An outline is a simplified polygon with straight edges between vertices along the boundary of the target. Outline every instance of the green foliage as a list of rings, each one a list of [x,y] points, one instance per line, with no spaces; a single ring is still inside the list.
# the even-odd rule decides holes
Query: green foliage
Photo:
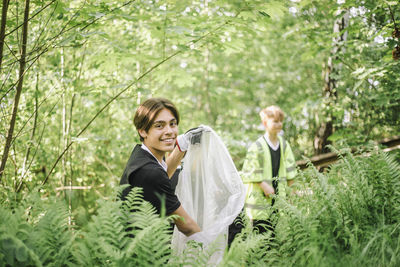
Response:
[[[19,206],[15,207],[11,206],[2,206],[1,210],[2,220],[0,226],[0,237],[2,246],[1,251],[3,258],[2,262],[10,265],[27,266],[40,266],[44,265],[49,266],[54,266],[67,265],[71,263],[71,246],[74,241],[74,234],[68,225],[69,216],[68,211],[63,202],[58,202],[54,203],[51,201],[45,202],[41,200],[37,193],[29,195],[27,198],[21,201]]]
[[[73,1],[31,1],[31,18],[28,27],[28,61],[30,65],[25,74],[24,83],[9,160],[2,178],[5,190],[28,192],[48,178],[42,193],[60,192],[71,204],[73,212],[81,214],[78,223],[97,209],[97,197],[109,195],[117,182],[134,143],[139,141],[132,124],[133,113],[140,102],[151,96],[169,97],[178,107],[182,117],[181,132],[201,124],[210,125],[220,134],[232,155],[236,165],[240,169],[248,146],[263,131],[258,114],[260,109],[271,104],[278,104],[286,112],[285,133],[298,159],[303,155],[313,155],[313,140],[319,126],[329,118],[329,114],[334,115],[335,134],[330,138],[337,147],[363,144],[367,138],[377,139],[397,134],[399,127],[399,63],[390,57],[392,49],[399,42],[390,35],[394,26],[390,15],[398,22],[400,13],[398,6],[382,1],[346,1],[344,5],[333,1],[178,1],[106,1]],[[18,79],[18,62],[21,31],[15,28],[21,23],[23,12],[22,3],[10,2],[6,24],[6,44],[1,71],[1,133],[7,133],[13,107],[14,85]],[[352,11],[344,50],[334,56],[334,62],[340,71],[334,74],[337,81],[337,101],[328,105],[322,96],[323,80],[321,76],[332,50],[333,24],[345,10]],[[88,187],[92,190],[64,190],[59,187],[70,185]],[[6,135],[0,135],[0,147],[4,147]],[[72,141],[73,143],[58,161],[58,158]]]
[[[243,217],[244,230],[236,237],[229,250],[225,250],[220,266],[345,266],[398,266],[400,257],[400,206],[400,164],[391,156],[373,147],[354,156],[347,151],[337,151],[342,159],[325,173],[321,173],[312,167],[301,173],[296,186],[297,193],[277,201],[278,214],[274,238],[271,233],[259,234],[254,233],[247,219]],[[185,251],[181,254],[174,254],[170,246],[171,232],[170,224],[174,217],[158,216],[150,204],[142,200],[141,189],[135,188],[129,195],[124,203],[119,200],[118,193],[113,193],[110,200],[102,199],[98,201],[98,209],[85,226],[81,227],[74,225],[74,220],[64,202],[58,198],[41,199],[38,193],[32,193],[20,200],[19,205],[11,205],[6,202],[0,208],[0,265],[37,266],[182,266],[207,266],[216,251],[217,242],[204,249],[197,242],[189,242]]]
[[[279,266],[395,266],[399,265],[400,245],[400,213],[399,209],[400,197],[400,166],[393,157],[379,150],[372,148],[366,151],[360,151],[360,156],[354,156],[348,151],[335,151],[341,155],[341,161],[334,165],[325,173],[318,172],[315,168],[311,167],[301,173],[296,186],[297,193],[289,196],[286,200],[278,199],[277,206],[279,213],[275,230],[275,238],[271,238],[269,234],[259,235],[252,233],[248,226],[235,240],[231,248],[225,255],[222,266],[264,266],[268,265]]]
[[[40,199],[37,194],[30,194],[27,199],[23,200],[24,204],[17,207],[7,206],[0,207],[0,214],[3,218],[0,222],[0,266],[124,266],[162,266],[168,263],[169,266],[204,266],[216,249],[212,246],[203,251],[195,241],[187,246],[186,253],[178,256],[172,254],[170,242],[172,234],[171,223],[175,216],[159,217],[150,203],[143,201],[141,188],[134,188],[127,197],[125,203],[119,200],[99,200],[97,212],[92,217],[88,224],[80,229],[74,225],[74,221],[63,201],[51,199]],[[113,198],[118,199],[117,194],[113,193]]]
[[[400,165],[390,156],[385,153],[371,149],[356,157],[344,152],[340,163],[336,164],[326,173],[320,173],[311,167],[301,175],[306,183],[298,188],[302,196],[293,195],[286,201],[279,201],[280,218],[276,229],[277,249],[272,251],[277,253],[277,257],[267,254],[280,266],[294,265],[307,266],[361,266],[397,266],[399,262],[400,214],[399,210],[400,196],[398,192],[400,188],[400,181],[399,177]]]
[[[80,232],[80,238],[76,244],[75,256],[78,264],[88,266],[102,266],[110,264],[120,266],[132,265],[137,266],[160,266],[167,262],[171,252],[169,242],[171,235],[170,224],[171,218],[159,217],[150,203],[143,201],[140,188],[134,188],[128,196],[127,200],[123,205],[121,201],[100,200],[97,213],[83,231]]]
[[[269,234],[264,234],[260,235],[253,232],[249,224],[247,223],[244,229],[241,233],[236,236],[229,250],[225,254],[220,266],[264,266],[267,264],[271,264],[266,257],[266,248],[268,248],[272,245]]]
[[[121,232],[129,213],[113,214],[107,225],[103,220],[108,214],[102,207],[118,211],[117,203],[97,200],[112,195],[132,148],[139,140],[132,124],[133,114],[140,102],[151,96],[168,97],[176,104],[182,117],[181,132],[203,123],[212,126],[223,139],[236,165],[240,170],[248,147],[263,131],[258,114],[261,108],[276,103],[285,111],[285,134],[298,158],[313,155],[313,140],[321,123],[333,118],[334,133],[329,138],[336,147],[361,146],[369,139],[377,139],[399,134],[400,64],[392,56],[393,49],[400,44],[391,34],[400,20],[400,6],[395,1],[375,0],[317,1],[225,1],[89,1],[74,0],[70,1],[31,1],[28,29],[27,66],[9,158],[4,172],[1,176],[0,199],[2,210],[9,219],[10,230],[2,229],[2,258],[7,264],[48,265],[86,263],[90,265],[103,264],[110,258],[123,262],[132,258],[133,252],[119,252],[128,246],[126,232]],[[347,187],[363,187],[365,191],[356,196],[344,190],[341,196],[333,188],[332,172],[342,179],[347,168],[333,167],[329,174],[324,175],[308,170],[304,176],[313,188],[324,181],[322,198],[334,197],[372,209],[370,214],[353,208],[351,222],[341,214],[350,207],[321,206],[317,214],[331,212],[340,218],[325,224],[329,225],[341,222],[347,227],[334,227],[335,246],[304,241],[302,250],[296,254],[290,242],[286,244],[293,263],[306,264],[311,257],[321,264],[331,264],[323,260],[324,253],[333,253],[353,242],[363,242],[363,248],[352,247],[355,256],[360,249],[367,256],[379,242],[385,247],[386,225],[362,238],[348,235],[349,228],[371,220],[379,226],[382,212],[386,224],[391,226],[397,219],[397,191],[387,189],[387,194],[377,193],[376,189],[389,187],[391,179],[363,182],[355,185],[346,180]],[[22,22],[24,6],[22,1],[10,1],[6,21],[6,33],[0,73],[0,148],[4,147],[14,103],[15,85],[18,81]],[[319,233],[318,219],[306,226],[308,206],[290,207],[295,235],[305,232],[304,238]],[[144,235],[131,247],[147,256],[152,250],[145,241],[152,230],[146,228],[146,219],[151,217],[151,207],[143,205],[143,217],[137,218],[135,229]],[[329,56],[338,70],[331,76],[337,80],[337,99],[331,103],[322,96],[323,78]],[[333,23],[347,11],[351,14],[348,27],[343,31],[348,36],[340,52],[332,53]],[[375,163],[367,166],[356,159],[346,175],[357,177],[361,174],[375,172],[374,177],[387,176],[388,168],[374,169]],[[53,200],[53,195],[61,196],[68,205],[58,203],[61,212],[56,212],[38,196],[31,193],[46,180],[39,194]],[[95,230],[98,224],[112,232],[101,237],[107,248],[99,247],[96,236],[101,231],[89,232],[88,222]],[[248,235],[243,237],[243,245],[254,238],[254,251],[262,247],[263,240]],[[43,250],[33,248],[38,243],[51,243],[53,247]],[[271,244],[270,255],[284,255]],[[259,258],[246,258],[240,261],[259,264]],[[204,264],[209,254],[205,253],[196,264]],[[160,229],[165,222],[154,220]],[[301,199],[315,198],[319,192]],[[271,264],[280,263],[271,256]],[[394,249],[386,255],[397,255]],[[33,233],[29,239],[24,232]],[[74,249],[68,249],[72,241]],[[393,248],[399,247],[390,241]]]

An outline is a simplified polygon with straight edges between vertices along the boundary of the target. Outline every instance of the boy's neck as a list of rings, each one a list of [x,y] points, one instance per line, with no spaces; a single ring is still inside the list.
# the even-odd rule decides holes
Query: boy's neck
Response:
[[[278,135],[276,134],[272,134],[268,132],[266,132],[267,135],[270,141],[274,144],[277,144],[275,143],[279,142]]]
[[[165,152],[163,153],[154,149],[150,146],[146,145],[144,141],[143,144],[143,146],[144,144],[151,153],[160,163],[163,162],[163,159],[165,155]]]

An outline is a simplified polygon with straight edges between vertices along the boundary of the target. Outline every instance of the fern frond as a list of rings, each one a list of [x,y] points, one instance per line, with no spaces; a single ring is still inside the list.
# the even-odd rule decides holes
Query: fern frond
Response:
[[[0,234],[0,255],[3,255],[0,258],[0,263],[4,264],[8,266],[42,266],[42,263],[37,254],[22,241],[16,237],[12,235],[6,234]]]
[[[29,242],[30,246],[34,247],[43,264],[51,266],[59,266],[68,264],[72,258],[71,248],[75,238],[75,236],[70,225],[68,225],[69,217],[68,209],[66,208],[65,204],[60,201],[56,202],[56,203],[49,205],[46,213],[38,219],[38,223],[34,227],[34,231]]]
[[[169,221],[165,218],[160,218],[158,217],[148,221],[147,226],[136,232],[134,237],[128,245],[125,251],[124,250],[125,255],[131,262],[141,266],[156,266],[165,264],[168,260],[171,250],[171,230]],[[144,205],[140,207],[146,207]]]
[[[118,262],[122,256],[121,252],[129,241],[128,233],[126,231],[126,227],[123,212],[121,212],[121,201],[112,201],[102,200],[98,202],[99,207],[96,215],[92,216],[91,220],[87,226],[86,229],[80,232],[81,238],[77,241],[80,243],[76,247],[81,249],[83,251],[74,253],[78,262],[93,263],[96,265],[102,265],[108,262]],[[86,257],[90,254],[90,261]]]

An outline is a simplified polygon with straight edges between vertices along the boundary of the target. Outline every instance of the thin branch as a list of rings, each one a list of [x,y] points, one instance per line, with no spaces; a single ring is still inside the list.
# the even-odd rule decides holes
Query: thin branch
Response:
[[[0,92],[2,91],[7,81],[10,77],[14,66],[17,62],[16,61],[10,69],[9,67],[9,70],[5,78],[2,83],[0,88]],[[2,101],[3,97],[1,97],[0,99],[0,103]]]
[[[167,10],[165,10],[165,15],[163,29],[162,47],[162,58],[165,58],[166,50],[166,32],[168,16],[167,15]],[[168,6],[167,7],[168,9]]]
[[[30,52],[29,55],[30,55],[38,51],[42,50],[39,54],[34,57],[27,60],[25,62],[29,62],[33,60],[35,62],[38,58],[38,57],[47,52],[52,48],[53,48],[57,47],[54,45],[55,41],[63,34],[85,23],[79,23],[67,29],[68,24],[70,24],[72,20],[78,13],[77,11],[71,18],[63,27],[59,33],[51,38],[47,39],[42,46],[38,47],[37,49]],[[100,17],[93,20],[86,25],[82,28],[79,30],[81,31],[83,30],[105,16],[135,1],[136,0],[133,0],[111,10],[110,13],[104,15]],[[17,83],[14,83],[7,91],[6,93],[1,96],[0,101],[10,92],[15,85]],[[11,62],[7,64],[12,64],[15,62]],[[30,66],[34,65],[32,63]]]
[[[39,149],[39,147],[43,138],[44,131],[46,127],[46,125],[44,124],[38,141],[35,147],[35,149],[32,157],[27,168],[24,174],[20,180],[19,184],[17,187],[15,192],[17,193],[21,190],[22,186],[24,183],[25,177],[28,172],[28,170],[30,170],[32,164],[37,152]]]
[[[390,13],[394,26],[395,29],[397,29],[396,22],[394,16],[394,15],[389,4],[388,5],[388,6]]]
[[[51,2],[42,8],[32,16],[27,19],[26,23],[35,17],[49,6],[55,2],[57,0],[52,0]],[[17,30],[24,25],[25,22],[24,20],[24,23],[23,23],[19,25],[15,28],[6,34],[4,35],[7,36],[11,34],[15,31]],[[4,1],[6,0],[2,0]]]
[[[105,184],[102,184],[96,187],[90,186],[64,186],[55,188],[56,191],[67,190],[89,190],[93,188],[96,188],[105,187]]]
[[[45,44],[49,42],[52,42],[45,48],[49,48],[55,41],[58,37],[65,33],[70,31],[75,28],[81,26],[87,22],[89,23],[83,26],[83,27],[78,30],[82,31],[99,20],[119,9],[120,9],[130,4],[136,0],[132,0],[125,3],[113,9],[108,13],[96,18],[89,22],[87,20],[84,22],[78,23],[68,28],[67,27],[71,22],[73,18],[77,16],[79,13],[78,11],[83,8],[83,6],[79,8],[79,9],[69,20],[62,28],[60,32],[56,35],[46,40]],[[36,49],[36,51],[39,51],[44,45],[43,46]],[[53,48],[58,47],[55,45],[51,47]],[[35,50],[33,51],[31,51],[31,54],[35,52]]]
[[[42,55],[48,51],[47,48],[46,49],[42,51],[39,55],[37,55],[32,63],[25,69],[23,75],[21,76],[20,74],[18,80],[10,86],[10,87],[0,98],[0,102],[2,101],[13,88],[17,83],[19,84],[21,78],[23,78],[25,74],[34,64],[40,57]],[[25,63],[27,62],[26,60]]]
[[[29,169],[29,167],[27,167],[27,163],[29,159],[30,153],[35,136],[37,126],[38,114],[38,109],[39,107],[38,102],[39,82],[39,71],[37,71],[36,76],[35,96],[34,115],[35,113],[34,118],[32,130],[29,142],[27,146],[26,152],[23,164],[23,168],[24,172],[22,176],[19,184],[22,184],[22,182],[25,176]],[[19,189],[19,185],[16,189],[17,190]]]
[[[43,52],[39,52],[42,50],[47,52],[52,45],[54,44],[55,40],[64,33],[66,32],[66,28],[78,14],[81,9],[82,9],[84,5],[82,5],[75,13],[65,24],[57,34],[50,38],[49,38],[42,43],[44,44],[40,46],[35,49],[36,45],[36,42],[33,48],[27,55],[27,57],[28,57],[37,52],[39,53],[39,55],[43,54]],[[26,62],[29,62],[36,59],[38,55],[37,55],[34,57],[26,60]],[[10,62],[7,64],[12,64],[15,62]],[[76,25],[72,27],[69,29],[73,29]]]
[[[10,147],[14,130],[18,109],[19,101],[22,90],[23,80],[23,76],[25,71],[25,67],[26,61],[25,63],[26,52],[28,33],[28,26],[29,8],[30,0],[26,0],[25,4],[24,21],[23,29],[22,44],[22,51],[20,65],[20,69],[19,73],[20,77],[19,82],[17,87],[17,91],[14,100],[14,104],[12,117],[10,122],[10,126],[7,137],[3,154],[0,167],[0,182],[2,177],[8,157]]]
[[[19,60],[18,56],[16,54],[9,46],[5,41],[4,43],[7,47],[8,49],[15,59],[15,62],[18,62]]]
[[[20,45],[21,41],[20,43],[19,37],[20,39],[20,35],[17,29],[15,36],[16,34],[16,42],[18,49],[19,54],[21,54],[22,49]],[[19,5],[19,1],[16,1],[15,7],[16,11],[15,14],[16,24],[19,24],[19,9],[18,11]]]
[[[9,0],[3,0],[2,13],[1,19],[0,34],[0,72],[1,74],[1,70],[3,55],[3,51],[5,36],[5,30],[6,26],[7,14],[9,2]]]
[[[13,63],[11,67],[10,67],[5,79],[4,80],[0,88],[0,92],[2,91],[7,81],[10,77],[14,66],[19,60],[17,56],[14,52],[8,45],[5,41],[4,43],[8,49],[14,57],[16,59]],[[5,94],[0,98],[0,102],[1,102],[4,96],[8,94],[11,90],[17,83],[19,81],[17,81],[7,90],[6,94]]]
[[[48,44],[47,46],[39,55],[35,56],[34,60],[26,70],[26,71],[29,70],[32,65],[38,60],[40,56],[48,51],[50,46],[54,43],[55,39],[57,39],[60,35],[81,24],[76,25],[66,30],[65,29],[66,27],[72,19],[72,17],[70,20],[56,36],[52,38],[53,42],[53,43]],[[20,79],[15,83],[8,89],[6,93],[1,96],[0,101],[0,103],[5,96],[10,92],[15,85],[16,83],[20,81]],[[127,5],[135,1],[130,1],[118,7],[113,9],[110,13]],[[104,16],[101,17],[96,19],[87,25],[83,28],[81,30],[92,24],[96,21]],[[20,76],[21,79],[24,76]],[[1,178],[1,173],[0,176]]]
[[[43,34],[47,28],[47,26],[50,21],[50,20],[53,16],[58,6],[58,2],[57,2],[54,7],[54,8],[51,13],[48,17],[47,21],[45,22],[44,26],[43,26],[41,31],[36,39],[35,43],[34,44],[31,53],[30,51],[30,55],[35,49],[39,42],[40,38]]]
[[[82,31],[100,19],[109,14],[108,12],[108,14],[104,14],[104,15],[99,17],[95,19],[91,22],[86,25],[82,28],[79,30]],[[134,0],[130,1],[129,1],[122,5],[111,10],[110,13],[114,12],[114,11],[122,8],[136,1]]]
[[[13,138],[12,142],[13,142],[23,133],[22,131],[26,126],[31,119],[36,115],[36,111],[35,110],[23,124]],[[50,91],[50,92],[40,103],[37,110],[39,110],[39,109],[44,102],[51,96],[52,96],[51,91],[56,87],[53,87]],[[51,113],[55,107],[58,103],[58,102],[55,103],[53,107],[52,107],[48,113],[48,114],[44,115],[45,118],[50,112]],[[59,99],[57,100],[59,101]]]

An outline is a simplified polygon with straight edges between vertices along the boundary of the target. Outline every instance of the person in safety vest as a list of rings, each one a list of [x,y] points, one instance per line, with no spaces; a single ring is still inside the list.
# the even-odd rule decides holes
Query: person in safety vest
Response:
[[[277,106],[269,106],[260,112],[261,119],[266,131],[264,135],[258,138],[256,142],[251,145],[246,156],[242,171],[243,173],[242,178],[246,188],[245,212],[252,222],[254,230],[260,233],[270,230],[274,236],[274,226],[270,219],[272,214],[277,211],[273,208],[276,196],[283,197],[288,193],[288,186],[291,186],[297,173],[296,165],[293,153],[289,144],[280,134],[283,125],[284,115],[283,111]]]

